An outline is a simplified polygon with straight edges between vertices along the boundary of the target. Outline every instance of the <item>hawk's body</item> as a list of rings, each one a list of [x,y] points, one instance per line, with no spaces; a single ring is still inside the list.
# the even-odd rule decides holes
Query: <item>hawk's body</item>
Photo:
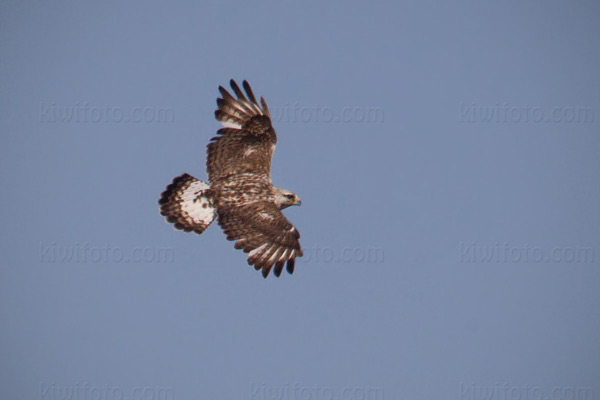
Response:
[[[219,136],[213,137],[207,147],[207,169],[209,185],[187,174],[174,179],[159,200],[161,214],[178,229],[202,233],[216,217],[229,240],[236,240],[235,247],[249,253],[248,263],[261,270],[265,278],[273,267],[276,276],[280,275],[285,264],[289,273],[293,272],[296,257],[302,256],[298,230],[281,214],[281,209],[301,203],[294,193],[276,187],[272,184],[270,175],[271,161],[277,140],[276,134],[271,124],[268,106],[262,97],[259,105],[248,83],[244,80],[243,85],[246,96],[232,79],[230,85],[238,98],[234,98],[224,87],[219,87],[222,97],[217,100],[218,108],[214,115],[225,127],[217,132]]]

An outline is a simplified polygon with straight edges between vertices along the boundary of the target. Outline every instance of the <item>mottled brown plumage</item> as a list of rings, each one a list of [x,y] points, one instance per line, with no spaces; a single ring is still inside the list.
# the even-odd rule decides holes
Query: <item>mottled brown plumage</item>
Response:
[[[217,99],[216,117],[224,126],[207,146],[207,170],[210,186],[186,174],[175,179],[163,194],[160,201],[162,214],[179,229],[201,233],[214,219],[215,214],[228,239],[236,241],[234,247],[248,253],[248,263],[261,270],[265,278],[274,266],[274,274],[279,277],[285,264],[289,273],[294,272],[295,258],[303,255],[299,240],[300,234],[281,212],[284,207],[301,204],[299,198],[293,193],[274,186],[271,181],[271,161],[277,141],[277,137],[271,123],[268,106],[262,96],[259,104],[249,84],[243,81],[244,93],[234,80],[230,81],[235,97],[220,85],[219,90],[222,97]]]

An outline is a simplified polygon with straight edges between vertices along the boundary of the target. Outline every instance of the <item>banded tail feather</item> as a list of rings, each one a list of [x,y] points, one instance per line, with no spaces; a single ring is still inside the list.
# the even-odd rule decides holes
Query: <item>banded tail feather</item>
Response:
[[[162,194],[159,201],[161,214],[166,217],[166,221],[174,224],[174,228],[188,232],[192,231],[196,233],[200,234],[212,223],[216,216],[216,213],[211,196],[208,184],[186,173],[175,178]]]

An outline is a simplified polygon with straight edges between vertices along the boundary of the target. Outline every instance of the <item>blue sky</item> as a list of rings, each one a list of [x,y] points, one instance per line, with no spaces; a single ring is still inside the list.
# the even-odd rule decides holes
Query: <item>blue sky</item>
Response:
[[[559,399],[600,397],[600,229],[600,135],[600,59],[599,4],[589,1],[323,2],[5,2],[0,5],[0,178],[2,183],[0,297],[0,397],[9,399],[393,399]],[[174,176],[186,172],[205,180],[205,145],[220,126],[213,116],[218,87],[231,79],[248,79],[257,95],[263,95],[274,112],[279,140],[272,171],[274,183],[298,193],[303,203],[284,212],[301,232],[305,256],[297,262],[295,274],[264,280],[226,240],[217,224],[200,236],[173,230],[158,213],[157,198]]]

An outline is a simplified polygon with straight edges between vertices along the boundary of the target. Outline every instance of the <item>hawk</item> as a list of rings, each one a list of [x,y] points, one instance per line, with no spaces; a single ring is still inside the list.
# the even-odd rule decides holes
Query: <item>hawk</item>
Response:
[[[283,208],[301,204],[299,197],[291,191],[274,186],[271,181],[271,162],[277,139],[276,133],[272,126],[269,109],[263,97],[258,102],[248,82],[243,82],[244,93],[235,81],[231,79],[230,84],[236,98],[220,85],[219,90],[222,97],[217,99],[216,119],[225,127],[217,131],[218,136],[213,137],[207,146],[207,166],[208,184],[186,173],[175,178],[162,194],[159,201],[160,212],[176,229],[201,234],[216,219],[226,235],[227,239],[236,241],[234,247],[248,253],[247,261],[266,278],[274,266],[274,274],[279,278],[285,264],[287,272],[293,274],[296,257],[302,257],[302,250],[299,242],[300,234],[282,213]]]

